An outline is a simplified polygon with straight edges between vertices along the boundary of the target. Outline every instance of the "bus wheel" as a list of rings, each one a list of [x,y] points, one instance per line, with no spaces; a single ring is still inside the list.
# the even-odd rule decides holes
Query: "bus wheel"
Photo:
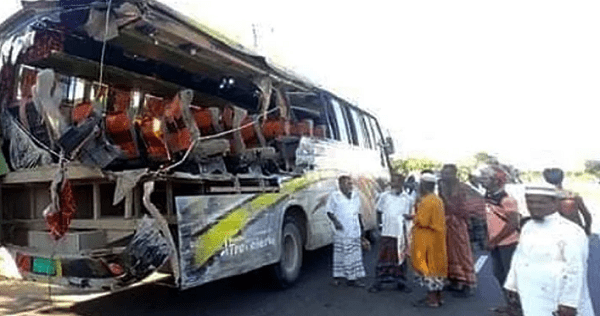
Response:
[[[280,261],[272,267],[274,279],[277,286],[281,288],[286,288],[294,284],[299,277],[302,264],[303,254],[303,240],[297,222],[294,217],[286,217],[283,227],[281,242],[281,250],[282,252]]]

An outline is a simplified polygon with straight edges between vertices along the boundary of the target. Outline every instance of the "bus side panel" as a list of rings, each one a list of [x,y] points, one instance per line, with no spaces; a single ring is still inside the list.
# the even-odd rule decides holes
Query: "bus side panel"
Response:
[[[309,188],[298,193],[296,198],[299,205],[303,205],[306,212],[308,220],[307,227],[307,238],[305,248],[309,250],[313,250],[329,244],[333,241],[333,226],[326,214],[326,205],[329,195],[337,189],[337,179],[333,177],[320,182]]]
[[[301,143],[302,149],[315,155],[313,161],[316,170],[335,170],[336,175],[335,179],[341,174],[347,174],[352,175],[355,186],[361,197],[363,207],[361,211],[364,227],[367,230],[376,229],[376,220],[375,203],[378,193],[385,188],[380,187],[380,183],[389,181],[390,177],[390,173],[379,150],[372,150],[349,145],[338,142],[326,142],[308,139],[303,139]],[[338,189],[337,181],[328,184],[329,188],[321,190],[331,192]],[[316,241],[314,245],[310,242],[309,236],[309,249],[314,249],[326,244]],[[309,213],[315,213],[318,217],[320,213],[324,213],[324,210],[312,209]],[[322,198],[319,194],[316,198]],[[318,205],[319,208],[324,205]]]
[[[280,217],[279,212],[271,208],[267,208],[260,210],[252,209],[253,203],[244,203],[239,206],[226,208],[226,204],[218,201],[225,199],[245,199],[249,195],[235,195],[230,197],[221,196],[176,197],[177,212],[179,225],[181,288],[185,289],[230,276],[244,273],[278,260],[278,239]]]
[[[302,203],[296,198],[313,186],[332,178],[321,172],[311,172],[298,177],[286,179],[282,184],[278,193],[211,195],[187,197],[175,197],[178,218],[181,283],[183,289],[188,288],[226,277],[243,273],[279,261],[281,231],[284,214],[288,207]]]

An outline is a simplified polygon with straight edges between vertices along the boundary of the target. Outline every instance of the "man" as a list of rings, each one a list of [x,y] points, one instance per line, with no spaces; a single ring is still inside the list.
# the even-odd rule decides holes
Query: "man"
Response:
[[[491,167],[486,170],[484,184],[486,191],[485,203],[486,208],[488,239],[488,246],[493,267],[493,273],[502,289],[511,265],[511,260],[518,243],[519,235],[518,231],[520,219],[517,202],[514,198],[510,196],[505,192],[504,187],[508,175],[501,168]],[[507,311],[507,306],[492,309],[493,311],[502,313]]]
[[[591,235],[591,228],[592,218],[590,213],[586,207],[581,196],[567,190],[564,190],[562,184],[564,177],[564,172],[559,168],[548,168],[543,170],[543,176],[546,181],[547,182],[555,186],[561,194],[560,209],[559,211],[561,215],[582,227],[587,235]],[[583,217],[585,224],[581,222],[580,214]]]
[[[417,282],[422,286],[427,287],[428,291],[427,297],[412,304],[418,307],[439,307],[443,304],[442,297],[442,292],[447,274],[446,237],[446,228],[443,202],[434,192],[436,180],[435,176],[430,173],[426,173],[421,176],[420,192],[421,194],[417,206],[415,215],[405,215],[405,218],[413,220],[413,224],[411,248],[411,262],[416,275]]]
[[[382,283],[392,282],[397,284],[398,289],[408,293],[411,291],[405,282],[406,280],[406,267],[405,258],[408,247],[408,243],[406,227],[404,223],[404,215],[409,215],[416,198],[416,191],[409,195],[404,189],[404,176],[397,174],[392,175],[391,190],[382,194],[379,198],[376,206],[377,212],[382,214],[382,236],[379,243],[379,251],[375,274],[375,282],[369,289],[370,292],[377,292],[381,289]]]
[[[471,218],[476,217],[483,219],[485,215],[484,199],[475,190],[471,190],[466,184],[460,182],[457,176],[457,167],[453,164],[447,164],[442,167],[441,174],[440,188],[439,192],[445,206],[446,226],[448,266],[448,279],[450,282],[450,289],[456,291],[455,296],[460,297],[466,297],[472,295],[472,291],[476,285],[476,278],[469,231],[469,225]]]
[[[361,244],[360,208],[361,206],[359,194],[353,191],[352,179],[347,175],[339,177],[339,190],[332,193],[327,202],[327,213],[334,225],[333,278],[332,284],[336,286],[341,284],[344,279],[346,279],[346,284],[350,286],[365,287],[364,282],[360,279],[365,277],[365,270],[363,264]]]
[[[519,242],[513,257],[511,267],[504,286],[509,300],[509,315],[518,315],[522,314],[526,316],[548,315],[569,316],[594,316],[590,299],[586,276],[587,272],[588,246],[587,238],[582,229],[572,222],[561,216],[558,212],[560,206],[557,191],[553,188],[528,188],[526,196],[527,203],[532,220],[525,222],[522,228]]]

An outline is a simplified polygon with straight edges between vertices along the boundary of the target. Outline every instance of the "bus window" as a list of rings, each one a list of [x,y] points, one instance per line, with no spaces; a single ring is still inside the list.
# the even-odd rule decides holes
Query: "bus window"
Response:
[[[343,109],[343,113],[346,120],[346,124],[350,133],[350,143],[356,146],[359,146],[359,143],[355,125],[352,116],[350,108],[344,104]]]
[[[374,141],[373,138],[372,132],[366,120],[367,119],[366,115],[362,114],[360,116],[360,125],[363,131],[367,145],[368,149],[376,149],[376,146]]]
[[[334,110],[332,106],[329,102],[325,102],[326,110],[326,115],[327,129],[327,133],[326,137],[337,140],[340,140],[340,134],[337,121],[336,120]]]
[[[360,146],[364,148],[370,149],[371,147],[369,139],[368,139],[366,131],[363,126],[360,113],[354,109],[350,109],[350,112],[352,117],[352,121],[355,128],[358,140]]]
[[[340,136],[339,140],[345,143],[349,143],[349,139],[348,132],[346,128],[345,120],[340,104],[335,99],[331,99],[331,103],[334,110],[335,116],[338,123],[337,125]]]
[[[368,121],[372,131],[372,133],[376,146],[381,146],[383,143],[383,141],[379,127],[376,120],[372,117],[369,117]]]

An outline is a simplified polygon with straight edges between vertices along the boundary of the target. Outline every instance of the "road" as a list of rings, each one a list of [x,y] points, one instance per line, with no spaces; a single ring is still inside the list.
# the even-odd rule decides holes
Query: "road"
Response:
[[[446,294],[446,304],[440,309],[418,309],[412,306],[411,302],[423,296],[425,290],[417,288],[411,294],[403,294],[391,288],[375,294],[359,288],[335,287],[329,285],[331,261],[331,247],[307,253],[301,278],[295,287],[285,290],[277,290],[266,284],[264,273],[260,272],[222,280],[183,292],[157,285],[148,285],[135,289],[114,294],[74,305],[71,309],[61,311],[70,315],[210,315],[227,316],[231,315],[248,316],[275,315],[382,315],[407,315],[411,316],[424,315],[456,315],[473,316],[492,315],[488,309],[502,302],[499,287],[491,273],[491,264],[489,260],[479,259],[483,264],[479,272],[479,285],[474,296],[469,298],[456,298]],[[600,283],[600,270],[592,269],[590,283],[592,297],[600,299],[600,288],[592,285]],[[592,241],[594,250],[589,257],[595,262],[600,262],[600,242],[596,235]],[[365,254],[370,280],[372,280],[375,251]],[[600,300],[596,300],[596,310],[600,311]],[[479,257],[486,258],[484,253],[479,253]]]
[[[447,294],[445,305],[440,310],[418,309],[412,306],[411,302],[424,296],[424,290],[416,288],[413,293],[403,294],[391,288],[375,294],[360,288],[336,287],[329,285],[331,266],[331,246],[306,254],[301,278],[295,287],[285,290],[277,290],[265,284],[264,274],[260,272],[219,281],[183,292],[157,285],[149,285],[74,305],[67,313],[75,315],[215,315],[223,316],[232,315],[248,316],[271,315],[407,315],[491,315],[487,309],[500,303],[501,299],[499,288],[491,274],[491,263],[486,259],[479,274],[479,287],[475,296],[464,299],[455,298]],[[370,282],[373,274],[375,250],[364,255]]]
[[[295,286],[286,290],[277,290],[267,284],[264,273],[258,272],[219,281],[186,291],[181,291],[154,284],[150,284],[83,302],[73,305],[69,308],[48,308],[41,304],[37,311],[25,311],[18,315],[208,315],[227,316],[231,315],[250,316],[273,315],[395,315],[406,315],[410,316],[425,315],[459,315],[472,316],[493,315],[488,312],[489,308],[501,303],[500,289],[491,273],[491,263],[483,252],[476,255],[480,258],[479,285],[473,297],[461,299],[446,295],[444,306],[438,310],[413,308],[411,302],[422,297],[425,290],[417,288],[410,294],[401,293],[391,288],[375,294],[370,293],[361,288],[336,287],[329,285],[331,264],[331,246],[306,254],[301,278]],[[600,287],[593,285],[600,284],[600,272],[598,268],[600,261],[600,241],[596,235],[592,240],[592,250],[590,254],[590,288],[592,297],[596,298],[595,309],[600,312]],[[375,250],[364,255],[370,280],[372,280]],[[44,303],[37,299],[35,303]]]

